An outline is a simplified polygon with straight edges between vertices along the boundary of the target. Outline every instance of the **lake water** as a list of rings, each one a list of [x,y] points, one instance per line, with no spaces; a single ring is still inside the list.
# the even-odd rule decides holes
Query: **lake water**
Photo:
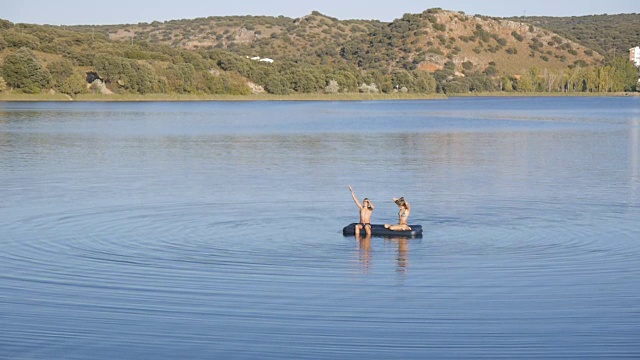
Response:
[[[460,98],[426,101],[324,102],[71,103],[0,103],[0,359],[352,359],[640,357],[640,97],[612,98]],[[346,185],[352,185],[358,198],[369,197],[375,205],[373,223],[397,222],[397,208],[390,198],[403,196],[413,205],[410,222],[425,227],[422,239],[376,238],[360,240],[342,235],[342,227],[359,219]]]

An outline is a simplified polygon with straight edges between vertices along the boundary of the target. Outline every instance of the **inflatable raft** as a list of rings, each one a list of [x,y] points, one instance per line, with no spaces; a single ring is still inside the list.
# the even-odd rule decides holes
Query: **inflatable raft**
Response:
[[[397,237],[421,237],[423,230],[421,225],[408,225],[412,229],[408,231],[396,231],[390,230],[385,228],[383,224],[371,224],[371,232],[372,236]],[[343,228],[343,236],[355,236],[355,227],[356,223],[351,223]],[[362,236],[366,235],[365,230],[362,228],[361,233]]]

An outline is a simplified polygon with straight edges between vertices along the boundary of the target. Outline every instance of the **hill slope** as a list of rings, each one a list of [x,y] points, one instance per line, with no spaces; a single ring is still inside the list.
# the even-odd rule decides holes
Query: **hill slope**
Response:
[[[526,21],[543,28],[550,30],[584,45],[604,55],[614,56],[627,54],[628,49],[636,46],[640,46],[640,14],[624,14],[610,15],[604,14],[602,15],[594,15],[574,17],[527,17]]]
[[[346,63],[365,69],[380,69],[388,71],[395,69],[412,70],[418,68],[429,71],[441,70],[447,61],[453,61],[458,72],[474,69],[482,71],[492,62],[500,74],[518,74],[533,66],[555,69],[564,68],[578,61],[593,64],[602,61],[602,56],[595,54],[586,47],[547,30],[510,20],[466,15],[461,13],[431,8],[420,14],[409,14],[390,23],[375,21],[350,20],[342,21],[316,12],[298,19],[283,17],[212,17],[189,20],[91,27],[75,27],[82,31],[99,31],[115,41],[140,41],[192,50],[203,49],[225,49],[240,55],[266,57],[278,60],[292,60],[311,64]]]

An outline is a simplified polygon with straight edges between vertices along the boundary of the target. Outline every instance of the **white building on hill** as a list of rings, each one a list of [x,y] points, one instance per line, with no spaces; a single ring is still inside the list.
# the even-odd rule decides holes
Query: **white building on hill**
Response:
[[[270,63],[274,63],[274,60],[269,58],[261,58],[259,56],[255,56],[250,58],[250,59],[256,61]],[[247,58],[249,58],[248,55]]]
[[[638,46],[634,47],[636,48],[632,48],[629,50],[630,52],[629,60],[633,62],[634,62],[635,66],[640,67],[640,47]]]

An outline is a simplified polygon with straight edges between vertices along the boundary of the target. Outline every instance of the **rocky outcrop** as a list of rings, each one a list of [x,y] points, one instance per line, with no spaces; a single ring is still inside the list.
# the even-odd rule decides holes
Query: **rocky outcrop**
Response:
[[[103,81],[100,79],[96,79],[92,82],[87,84],[87,88],[91,90],[91,89],[104,95],[109,95],[113,94],[113,92],[107,88]]]
[[[252,82],[247,82],[248,87],[251,89],[252,94],[264,94],[265,92],[265,91],[263,87]]]

